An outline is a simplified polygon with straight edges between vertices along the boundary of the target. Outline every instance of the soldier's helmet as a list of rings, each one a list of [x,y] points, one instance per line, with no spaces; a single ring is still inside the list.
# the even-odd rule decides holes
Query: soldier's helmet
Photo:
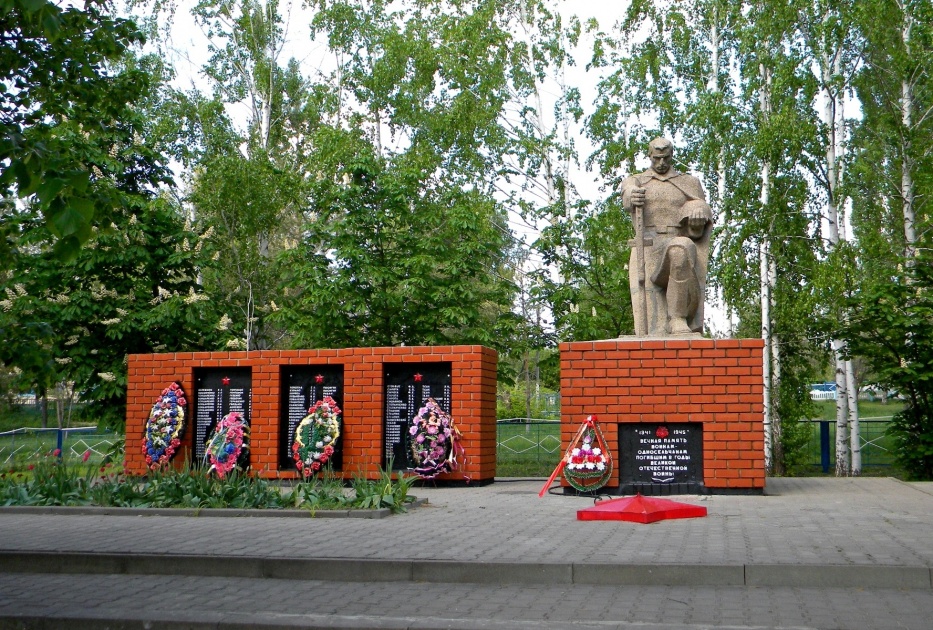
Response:
[[[697,210],[703,211],[708,217],[711,216],[711,208],[707,202],[701,199],[696,199],[685,202],[681,209],[681,222]]]

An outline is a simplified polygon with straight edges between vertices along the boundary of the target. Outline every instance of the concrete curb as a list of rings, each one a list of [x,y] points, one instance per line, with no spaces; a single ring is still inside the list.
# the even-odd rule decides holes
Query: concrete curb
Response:
[[[933,589],[933,569],[928,567],[861,565],[787,565],[777,564],[743,565],[609,564],[433,561],[394,559],[310,558],[279,558],[219,556],[6,551],[0,550],[0,573],[25,573],[139,575],[171,575],[316,580],[335,582],[439,582],[473,584],[532,585],[586,585],[814,587]]]
[[[15,628],[19,630],[59,630],[66,627],[70,630],[173,630],[180,628],[191,630],[250,630],[257,627],[266,630],[417,630],[567,630],[568,621],[534,621],[479,619],[466,620],[425,617],[350,616],[328,615],[258,615],[246,612],[220,614],[211,612],[198,613],[197,617],[169,611],[158,618],[130,613],[111,613],[94,609],[83,614],[58,614],[46,617],[31,615],[0,615],[0,628]],[[646,623],[615,621],[600,622],[573,622],[573,628],[580,630],[683,630],[683,624]],[[756,630],[769,630],[769,626],[756,626]]]
[[[239,517],[262,518],[342,518],[380,519],[393,515],[388,508],[374,509],[322,510],[300,509],[248,509],[226,508],[136,508],[85,506],[1,506],[0,515],[5,514],[53,515],[62,516],[159,516],[182,517]],[[427,499],[416,499],[407,505],[407,509],[414,509],[427,503]]]

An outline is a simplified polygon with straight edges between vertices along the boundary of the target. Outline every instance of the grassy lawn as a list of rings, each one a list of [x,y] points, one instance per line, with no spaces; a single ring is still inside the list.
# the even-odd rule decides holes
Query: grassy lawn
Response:
[[[554,423],[516,424],[498,424],[497,477],[548,477],[560,460],[563,454],[560,439],[560,423]]]
[[[904,402],[896,399],[884,404],[879,401],[870,401],[860,400],[858,403],[859,414],[860,418],[866,418],[889,417],[900,411],[904,408]],[[816,419],[831,420],[835,420],[835,401],[828,400],[815,402],[819,410],[819,414]]]
[[[42,417],[40,405],[26,404],[24,405],[0,406],[0,433],[20,428],[37,428],[42,426]],[[57,422],[55,414],[54,402],[50,402],[48,423],[50,427],[57,427]],[[95,425],[76,421],[75,416],[79,407],[76,406],[72,413],[72,419],[68,426],[93,426]]]
[[[41,427],[41,413],[38,405],[15,405],[8,407],[4,405],[0,410],[0,432],[8,431],[23,427]],[[54,424],[54,412],[50,409],[50,416],[49,420],[50,424]]]
[[[498,424],[497,477],[546,477],[552,472],[563,454],[560,443],[560,423],[510,424]],[[890,439],[883,434],[888,422],[871,420],[875,418],[888,418],[903,408],[903,401],[891,400],[886,404],[876,401],[859,401],[859,407],[862,447],[863,475],[890,476],[899,474],[893,463],[893,446]],[[811,422],[811,438],[806,448],[805,464],[801,472],[806,475],[822,475],[820,452],[820,422]],[[835,401],[819,401],[817,420],[829,420],[831,465],[829,475],[833,474],[832,464],[835,452]]]
[[[0,435],[0,452],[0,470],[22,469],[59,447],[54,410],[49,420],[51,429],[45,430],[41,429],[41,411],[37,405],[16,405],[12,409],[6,408],[0,411]],[[81,460],[85,452],[90,451],[88,464],[100,463],[113,443],[122,436],[93,432],[68,431],[64,433],[61,448],[65,460]],[[71,426],[78,426],[76,422]]]
[[[895,465],[893,440],[884,434],[890,417],[904,408],[904,402],[896,400],[891,400],[886,404],[876,401],[859,401],[861,449],[863,476],[897,476],[901,474]],[[828,420],[830,459],[830,467],[828,473],[824,473],[821,464],[821,450],[820,422],[811,422],[811,433],[809,442],[806,448],[806,463],[802,470],[802,474],[818,476],[825,474],[834,475],[836,425],[835,424],[835,401],[818,401],[819,414],[816,420]]]

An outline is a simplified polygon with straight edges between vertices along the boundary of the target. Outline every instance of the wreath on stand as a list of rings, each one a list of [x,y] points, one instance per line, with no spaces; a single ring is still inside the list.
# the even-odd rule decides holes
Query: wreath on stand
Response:
[[[442,473],[450,472],[459,468],[458,457],[463,458],[463,449],[460,442],[462,435],[455,425],[453,418],[432,398],[428,398],[424,405],[412,419],[409,431],[412,458],[415,465],[414,471],[421,479],[432,479]]]
[[[565,479],[572,487],[581,492],[592,492],[605,486],[612,474],[612,460],[604,437],[594,416],[589,416],[578,431],[571,443],[563,461],[563,470]]]
[[[236,467],[240,458],[249,447],[248,442],[249,428],[241,412],[230,412],[217,424],[206,445],[205,459],[210,465],[208,472],[214,471],[219,478],[223,478]]]
[[[183,389],[178,382],[174,382],[163,390],[153,406],[149,418],[146,423],[142,443],[142,450],[145,457],[147,466],[152,470],[156,470],[168,464],[174,456],[180,444],[185,428],[185,407],[187,403]]]
[[[297,468],[305,478],[309,478],[319,471],[334,456],[337,442],[340,436],[340,418],[341,410],[334,399],[326,395],[322,400],[317,401],[309,410],[309,414],[297,425],[291,451]]]

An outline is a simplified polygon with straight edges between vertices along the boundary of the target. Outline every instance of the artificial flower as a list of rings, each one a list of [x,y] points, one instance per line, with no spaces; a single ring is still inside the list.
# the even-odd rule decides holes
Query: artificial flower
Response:
[[[294,441],[292,445],[292,456],[299,471],[306,477],[310,477],[332,459],[336,451],[334,446],[339,438],[340,434],[340,419],[341,411],[335,400],[329,396],[326,396],[309,409],[309,414],[296,426]]]

